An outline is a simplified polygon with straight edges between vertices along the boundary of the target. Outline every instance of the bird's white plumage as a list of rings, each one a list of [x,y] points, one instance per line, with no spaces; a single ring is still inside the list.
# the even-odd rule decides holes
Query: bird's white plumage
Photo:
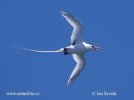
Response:
[[[60,53],[64,52],[64,49],[62,48],[58,50],[49,51],[43,50],[37,50],[25,48],[22,48],[14,45],[13,47],[25,50],[33,52],[46,53],[57,53],[62,52]]]
[[[70,14],[66,12],[62,11],[61,10],[61,15],[68,21],[73,28],[73,29],[71,37],[71,44],[75,44],[83,41],[82,38],[82,31],[83,29],[81,23],[74,17]]]
[[[30,51],[34,52],[49,53],[53,53],[51,52],[57,53],[62,52],[60,53],[68,54],[72,54],[73,58],[76,62],[77,63],[71,74],[69,79],[67,83],[67,86],[71,84],[79,75],[80,73],[83,69],[86,63],[86,61],[84,55],[86,52],[99,49],[98,47],[94,46],[91,45],[84,42],[82,38],[82,31],[83,29],[81,23],[74,17],[70,14],[66,12],[62,11],[61,10],[61,15],[66,19],[73,28],[72,34],[71,37],[71,45],[67,47],[59,49],[60,50],[52,51],[36,50],[29,49],[25,48],[21,48],[21,49]],[[19,48],[21,47],[16,47]]]
[[[83,69],[86,63],[86,61],[83,53],[79,54],[72,54],[73,58],[76,62],[77,63],[71,74],[69,79],[67,83],[67,86],[69,86],[73,81],[74,80],[78,77],[80,73]]]

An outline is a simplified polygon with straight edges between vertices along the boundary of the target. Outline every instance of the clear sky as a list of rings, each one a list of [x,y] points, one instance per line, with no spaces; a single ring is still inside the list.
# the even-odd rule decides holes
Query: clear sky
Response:
[[[133,90],[134,92],[134,23],[134,4],[133,0],[0,0],[0,31],[1,37],[0,41],[1,45],[0,68],[0,99],[3,100],[70,100],[130,100],[134,99]],[[91,52],[86,55],[87,64],[84,70],[78,78],[74,82],[71,86],[67,88],[66,85],[68,79],[75,65],[75,61],[73,60],[71,55],[54,54],[50,54],[36,53],[25,51],[18,49],[12,47],[12,45],[34,49],[45,50],[56,50],[62,47],[70,45],[70,37],[72,30],[72,28],[60,14],[60,10],[66,11],[72,14],[80,20],[84,28],[83,36],[85,41],[89,43],[94,44],[101,47],[101,52],[97,53],[95,52]],[[35,92],[40,92],[40,96],[6,96],[5,92],[28,92],[26,91]],[[115,91],[117,94],[117,96],[93,96],[91,92],[97,92],[95,91],[102,92],[106,91],[109,92]]]

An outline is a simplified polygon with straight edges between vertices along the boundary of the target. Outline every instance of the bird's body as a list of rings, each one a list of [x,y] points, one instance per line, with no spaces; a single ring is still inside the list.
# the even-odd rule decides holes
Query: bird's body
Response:
[[[51,53],[64,53],[64,55],[68,54],[72,54],[73,59],[75,60],[77,64],[76,65],[72,73],[71,74],[67,83],[67,86],[69,86],[79,75],[82,70],[83,70],[86,63],[85,56],[84,56],[86,52],[93,51],[95,51],[99,49],[99,47],[89,44],[84,42],[82,38],[82,34],[83,28],[80,22],[74,17],[70,14],[66,12],[62,11],[61,10],[61,15],[66,19],[73,28],[72,34],[71,37],[71,45],[64,48],[62,48],[58,50],[54,51],[50,51],[36,50],[29,49],[25,48],[20,48],[22,49],[34,52],[41,52],[48,53],[46,52]]]
[[[80,42],[80,43],[73,45],[71,45],[67,47],[65,47],[67,53],[72,54],[74,54],[85,53],[89,51],[92,51],[92,49],[91,45],[84,42]]]

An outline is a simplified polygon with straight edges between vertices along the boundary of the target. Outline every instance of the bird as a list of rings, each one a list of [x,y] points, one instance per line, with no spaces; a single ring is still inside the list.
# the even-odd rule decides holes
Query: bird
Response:
[[[71,14],[67,12],[63,11],[59,11],[61,12],[61,14],[72,27],[73,29],[72,34],[70,39],[71,43],[69,46],[56,50],[52,51],[36,50],[25,48],[20,48],[26,50],[33,52],[48,53],[64,53],[62,54],[67,55],[71,54],[76,63],[76,65],[73,70],[67,82],[67,87],[78,77],[84,68],[86,64],[85,54],[88,52],[93,51],[99,51],[100,49],[99,47],[88,43],[84,42],[82,37],[83,33],[83,27],[79,20]]]

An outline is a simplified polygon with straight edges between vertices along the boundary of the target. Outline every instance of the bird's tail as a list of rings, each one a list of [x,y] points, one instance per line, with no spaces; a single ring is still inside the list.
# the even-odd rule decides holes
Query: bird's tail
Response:
[[[17,46],[13,46],[13,47],[24,50],[33,52],[44,53],[61,53],[59,52],[64,53],[64,48],[62,48],[58,50],[51,51],[39,50],[35,50],[26,48],[22,48]]]

